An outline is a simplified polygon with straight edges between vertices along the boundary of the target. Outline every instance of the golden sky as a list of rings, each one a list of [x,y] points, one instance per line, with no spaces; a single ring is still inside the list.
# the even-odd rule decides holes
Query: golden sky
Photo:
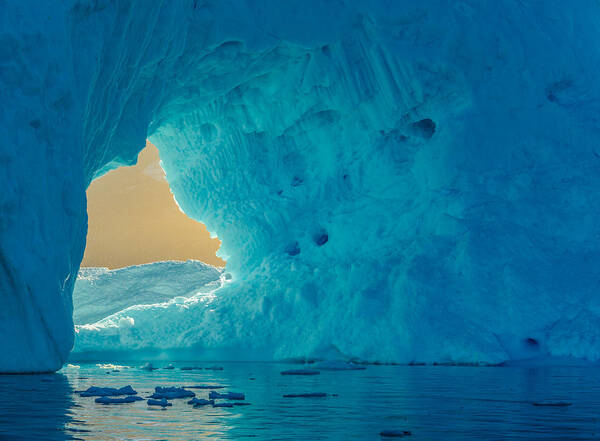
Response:
[[[171,193],[163,171],[160,167],[158,149],[147,141],[146,148],[138,155],[138,162],[135,166],[118,168],[93,181],[87,191],[88,207],[88,226],[87,245],[81,266],[97,266],[115,268],[163,260],[178,260],[197,259],[216,266],[224,266],[225,262],[214,255],[220,245],[219,239],[211,239],[205,226],[191,219],[179,210]]]

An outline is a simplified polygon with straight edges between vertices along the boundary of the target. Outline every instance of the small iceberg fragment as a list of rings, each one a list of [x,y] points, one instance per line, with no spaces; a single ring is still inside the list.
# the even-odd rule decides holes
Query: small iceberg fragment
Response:
[[[131,395],[126,397],[120,398],[114,398],[106,396],[103,396],[95,399],[95,402],[105,405],[114,404],[121,404],[130,403],[143,400],[143,398],[135,395]]]
[[[162,368],[168,370],[173,370],[174,368],[173,364],[170,364]]]
[[[230,408],[234,406],[234,404],[229,402],[223,402],[219,403],[214,403],[212,406],[216,408],[217,407],[225,407]]]
[[[155,391],[149,398],[156,399],[173,399],[182,398],[195,397],[195,393],[180,387],[164,387],[156,386]]]
[[[544,401],[535,402],[531,403],[535,406],[542,407],[565,407],[570,406],[573,404],[571,402],[563,401],[542,400]]]
[[[346,362],[341,360],[331,360],[329,361],[325,361],[316,363],[313,365],[315,369],[324,370],[340,371],[355,370],[365,370],[367,367],[350,362]]]
[[[147,405],[150,406],[159,406],[163,407],[172,406],[172,403],[168,402],[165,398],[163,398],[159,400],[153,399],[148,399],[147,401]]]
[[[80,396],[84,397],[103,396],[110,396],[131,395],[135,395],[138,393],[129,385],[118,389],[116,388],[91,386],[86,390],[80,393]]]
[[[125,366],[117,365],[109,363],[105,364],[99,363],[101,364],[96,364],[96,368],[97,367],[100,369],[117,370],[124,369],[128,368]]]
[[[251,405],[251,403],[245,402],[234,402],[233,405],[236,406],[246,406]]]
[[[228,392],[224,393],[220,393],[215,391],[211,391],[209,394],[209,398],[212,399],[217,399],[238,400],[245,400],[245,395],[242,393]]]
[[[71,369],[78,369],[81,367],[78,365],[72,364],[68,364],[64,367]]]
[[[140,367],[140,369],[147,371],[153,371],[159,369],[155,367],[154,367],[152,363],[148,362],[147,363]]]
[[[409,431],[399,430],[385,430],[380,432],[380,436],[385,437],[403,437],[410,436],[413,434]]]
[[[180,369],[184,371],[198,370],[202,370],[202,367],[199,367],[194,366],[190,367],[181,367]]]
[[[314,392],[312,393],[308,393],[290,394],[286,394],[282,396],[285,398],[310,398],[327,397],[328,395],[327,393],[319,392]]]
[[[184,386],[184,388],[189,389],[197,389],[208,390],[221,389],[225,388],[225,386],[217,385],[196,385],[192,386]]]
[[[205,406],[210,404],[214,404],[214,400],[199,399],[199,398],[194,397],[193,399],[188,401],[187,404],[192,405],[195,407],[200,407]]]
[[[317,375],[321,372],[315,369],[291,369],[293,370],[289,370],[283,371],[282,370],[281,375]]]
[[[214,370],[212,371],[219,370],[223,370],[223,367],[219,366],[209,366],[211,367],[206,367],[203,369],[208,370]]]

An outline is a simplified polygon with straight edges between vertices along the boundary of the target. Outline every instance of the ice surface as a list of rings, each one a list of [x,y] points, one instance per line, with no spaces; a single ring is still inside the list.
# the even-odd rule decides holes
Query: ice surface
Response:
[[[158,368],[154,366],[151,362],[148,362],[139,368],[142,370],[149,371],[153,371],[158,369]]]
[[[93,323],[128,307],[143,304],[153,304],[170,300],[175,297],[189,297],[199,293],[204,293],[213,291],[221,286],[222,269],[197,261],[190,260],[186,262],[168,261],[134,266],[113,270],[109,270],[105,268],[81,268],[77,277],[73,294],[73,317],[75,324],[86,324]]]
[[[191,400],[188,401],[187,404],[194,405],[194,407],[199,407],[211,404],[211,405],[214,404],[214,400],[212,400],[200,399],[195,397]]]
[[[157,386],[154,393],[149,397],[155,399],[173,399],[182,398],[195,397],[195,393],[191,391],[186,390],[180,387],[163,387]]]
[[[213,402],[212,407],[218,408],[219,407],[223,407],[230,408],[234,406],[234,403],[226,402],[221,402],[219,403],[214,403]]]
[[[120,388],[102,387],[92,386],[79,394],[84,397],[101,396],[110,396],[131,395],[135,395],[138,393],[130,386],[132,385],[128,385]]]
[[[245,395],[242,393],[228,392],[220,393],[215,391],[211,391],[210,393],[209,391],[209,398],[212,399],[217,399],[238,400],[245,400]]]
[[[153,399],[148,399],[147,401],[147,405],[150,406],[160,406],[164,408],[165,407],[172,406],[172,403],[168,402],[165,398],[163,398],[159,400]]]
[[[410,436],[413,434],[409,431],[403,430],[384,430],[380,432],[380,436],[383,437],[405,437]]]
[[[320,370],[345,371],[348,370],[365,370],[366,368],[365,366],[354,364],[356,363],[341,361],[343,360],[329,360],[315,363],[311,366],[315,369]]]
[[[169,183],[180,208],[219,236],[231,281],[208,301],[192,298],[127,308],[77,329],[75,353],[153,349],[191,351],[198,357],[273,359],[323,357],[388,362],[499,362],[531,357],[561,356],[600,360],[600,302],[597,272],[600,192],[599,149],[600,83],[595,79],[600,61],[600,3],[582,0],[574,8],[569,2],[356,0],[347,3],[268,0],[252,5],[244,1],[93,2],[89,0],[42,2],[4,2],[0,11],[0,101],[0,131],[3,135],[0,178],[0,354],[0,371],[49,371],[62,366],[74,342],[71,293],[86,242],[85,189],[92,179],[119,165],[132,163],[148,138],[158,146]]]
[[[105,396],[100,397],[95,399],[95,402],[98,403],[107,405],[112,404],[123,404],[130,403],[138,401],[142,401],[145,399],[138,396],[132,395],[134,396],[129,396],[122,398],[113,398]]]

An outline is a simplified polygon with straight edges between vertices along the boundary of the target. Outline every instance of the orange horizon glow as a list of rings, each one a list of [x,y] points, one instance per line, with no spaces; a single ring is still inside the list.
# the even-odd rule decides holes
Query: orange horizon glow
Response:
[[[215,266],[224,266],[225,262],[214,254],[220,246],[220,240],[211,238],[204,225],[191,219],[180,210],[171,193],[163,171],[160,166],[158,149],[148,141],[146,147],[139,153],[137,165],[129,167],[120,167],[93,181],[87,190],[88,208],[88,227],[87,244],[81,267],[92,266],[114,268],[166,260],[199,260]]]

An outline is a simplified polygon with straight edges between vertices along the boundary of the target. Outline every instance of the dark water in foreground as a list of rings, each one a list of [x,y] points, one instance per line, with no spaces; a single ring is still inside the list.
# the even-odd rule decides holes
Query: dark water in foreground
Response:
[[[221,363],[222,371],[183,371],[179,369],[148,372],[131,367],[111,374],[93,364],[64,369],[57,374],[29,376],[0,376],[0,440],[39,440],[72,439],[95,440],[199,440],[203,439],[304,440],[380,440],[379,431],[386,429],[411,430],[410,440],[577,440],[600,439],[600,369],[571,367],[535,368],[370,366],[364,371],[322,371],[320,375],[308,377],[281,376],[280,371],[298,366],[266,363]],[[104,406],[74,393],[91,385],[121,387],[130,384],[144,397],[156,386],[212,384],[226,385],[227,390],[244,392],[251,405],[231,408],[192,408],[183,400],[173,400],[173,406],[164,410],[148,407],[145,401],[115,406]],[[283,398],[284,393],[323,392],[339,395],[323,398]],[[532,402],[541,400],[565,400],[573,403],[568,407],[535,407]],[[175,366],[209,366],[205,363],[175,363]],[[195,389],[198,397],[205,398],[209,392]]]

